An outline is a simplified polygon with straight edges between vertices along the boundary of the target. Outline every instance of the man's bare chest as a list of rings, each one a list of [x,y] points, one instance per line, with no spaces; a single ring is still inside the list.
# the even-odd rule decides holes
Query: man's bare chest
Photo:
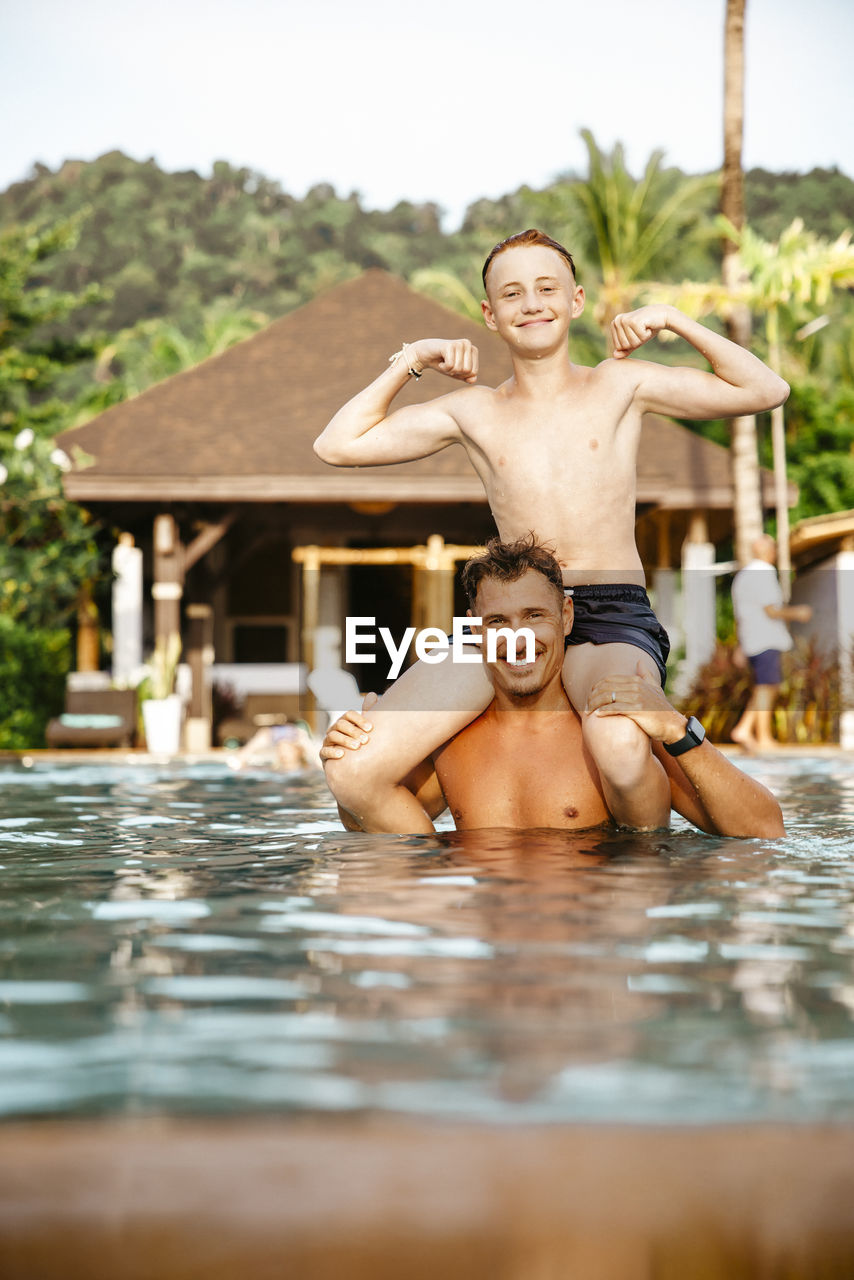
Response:
[[[581,828],[600,824],[609,818],[592,763],[583,747],[580,728],[569,715],[560,732],[496,732],[488,725],[476,724],[455,739],[436,758],[436,771],[452,816],[459,827],[483,827],[487,826]]]

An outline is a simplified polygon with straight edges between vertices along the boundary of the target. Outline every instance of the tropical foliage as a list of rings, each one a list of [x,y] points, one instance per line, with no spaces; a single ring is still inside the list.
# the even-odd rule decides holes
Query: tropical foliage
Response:
[[[64,698],[65,679],[70,667],[70,633],[65,629],[32,627],[0,611],[0,750],[22,750],[43,744],[45,728],[50,717],[61,711]]]
[[[79,232],[79,220],[73,219],[42,231],[30,226],[8,229],[0,235],[0,613],[34,627],[56,626],[74,609],[82,585],[96,579],[103,567],[97,544],[97,526],[88,512],[63,500],[61,475],[71,462],[53,443],[54,434],[68,423],[68,411],[61,392],[70,371],[92,358],[95,347],[87,336],[59,337],[54,328],[99,296],[94,286],[76,294],[57,291],[43,280],[47,264],[73,247]]]
[[[784,676],[774,708],[774,731],[780,743],[805,744],[837,741],[839,732],[840,690],[837,662],[813,642],[797,641],[793,650],[784,656]],[[679,704],[685,715],[694,715],[702,721],[711,741],[726,744],[750,696],[753,684],[749,668],[737,659],[738,650],[733,640],[717,645],[711,659],[699,670],[689,691]]]

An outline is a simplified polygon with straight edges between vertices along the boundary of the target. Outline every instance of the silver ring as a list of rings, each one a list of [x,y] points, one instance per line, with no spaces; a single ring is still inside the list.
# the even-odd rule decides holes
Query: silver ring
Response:
[[[611,695],[611,702],[614,703],[616,702],[616,692],[612,690]]]

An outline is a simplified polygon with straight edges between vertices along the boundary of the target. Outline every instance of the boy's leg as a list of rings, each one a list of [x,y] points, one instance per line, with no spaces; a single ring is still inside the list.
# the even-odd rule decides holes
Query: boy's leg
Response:
[[[669,825],[671,802],[670,786],[666,773],[654,754],[649,737],[629,717],[585,715],[588,692],[598,680],[609,675],[637,675],[640,661],[659,682],[661,677],[651,657],[641,649],[626,643],[583,644],[568,647],[563,666],[563,682],[569,697],[581,717],[584,740],[593,757],[600,775],[606,802],[615,821],[622,825],[642,829],[654,829]]]
[[[342,758],[325,762],[327,782],[337,802],[357,819],[363,831],[403,834],[430,832],[435,828],[422,806],[403,782],[407,775],[444,743],[480,715],[490,703],[495,693],[481,663],[455,663],[450,655],[440,664],[416,663],[399,678],[368,712],[372,726],[369,742],[356,751],[345,752]],[[476,648],[465,652],[480,654]]]

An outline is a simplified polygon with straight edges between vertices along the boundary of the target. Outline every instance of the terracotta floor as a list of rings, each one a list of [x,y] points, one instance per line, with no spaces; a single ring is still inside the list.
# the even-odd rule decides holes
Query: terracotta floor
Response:
[[[491,1128],[367,1121],[38,1122],[0,1127],[0,1274],[4,1280],[263,1280],[286,1277],[314,1280],[667,1280],[849,1280],[854,1274],[854,1127],[724,1127],[694,1130],[591,1127]]]

